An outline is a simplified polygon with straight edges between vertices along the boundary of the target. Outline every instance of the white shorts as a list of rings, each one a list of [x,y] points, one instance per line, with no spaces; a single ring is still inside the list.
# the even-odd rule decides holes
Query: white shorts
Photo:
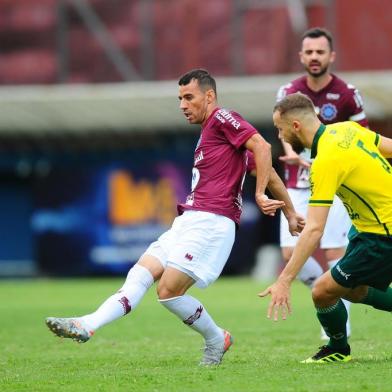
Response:
[[[326,225],[320,243],[320,249],[328,249],[346,247],[348,243],[347,235],[351,226],[351,221],[343,204],[339,198],[335,196],[334,201],[330,209]],[[295,189],[289,188],[288,192],[295,208],[296,212],[306,217],[307,213],[308,204],[310,196],[310,191],[308,188],[304,189]],[[281,213],[280,222],[280,247],[295,247],[299,237],[292,236],[289,231],[287,221],[283,213]]]
[[[206,287],[215,281],[221,273],[226,263],[231,251],[235,237],[235,222],[224,216],[207,212],[193,211],[185,211],[182,215],[175,218],[171,228],[160,236],[157,241],[153,242],[146,251],[145,254],[151,255],[159,259],[164,268],[168,266],[175,268],[185,273],[196,281],[196,286],[202,288]]]

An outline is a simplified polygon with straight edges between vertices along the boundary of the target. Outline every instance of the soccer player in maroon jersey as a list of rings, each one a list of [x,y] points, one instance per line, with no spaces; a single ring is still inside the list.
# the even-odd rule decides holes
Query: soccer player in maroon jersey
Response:
[[[278,102],[288,94],[300,92],[308,96],[312,101],[320,120],[325,124],[350,120],[358,122],[363,126],[369,125],[364,111],[362,99],[357,89],[330,72],[330,67],[333,63],[336,55],[333,49],[333,42],[331,34],[327,30],[320,28],[312,28],[303,34],[302,47],[299,53],[300,60],[306,71],[305,75],[281,87],[278,92],[277,97]],[[286,186],[297,211],[306,217],[308,200],[310,195],[309,173],[310,161],[310,150],[306,149],[303,153],[297,154],[288,143],[282,142],[285,153],[280,159],[285,163],[285,170]],[[348,243],[347,235],[351,225],[347,212],[339,199],[335,197],[334,203],[331,209],[323,236],[320,242],[320,247],[323,251],[329,267],[332,268],[344,254]],[[311,256],[305,264],[297,278],[311,287],[316,279],[322,275],[323,270],[316,260]],[[292,254],[297,238],[290,235],[286,221],[281,218],[280,243],[284,260],[288,262]],[[322,338],[327,340],[327,336],[322,329]],[[344,301],[348,311],[351,303]],[[349,336],[351,331],[349,321],[347,325]]]
[[[85,343],[98,328],[134,310],[149,288],[158,280],[157,292],[160,303],[179,318],[182,322],[202,335],[206,341],[201,365],[218,365],[233,342],[231,334],[218,326],[199,301],[185,292],[192,286],[206,287],[218,278],[229,256],[235,237],[236,227],[239,223],[242,205],[242,187],[247,168],[247,150],[253,153],[256,170],[256,203],[265,214],[273,215],[278,208],[282,208],[288,220],[291,234],[298,234],[304,226],[304,219],[296,214],[284,185],[272,168],[270,146],[255,129],[237,113],[218,106],[215,81],[207,71],[199,69],[188,72],[179,79],[180,108],[190,124],[200,124],[202,129],[194,154],[191,191],[184,203],[178,205],[179,216],[174,220],[172,227],[152,243],[129,272],[126,281],[119,291],[110,297],[93,313],[81,317],[71,318],[50,317],[46,319],[47,326],[57,335]],[[264,193],[267,185],[273,195],[283,201],[267,199]]]

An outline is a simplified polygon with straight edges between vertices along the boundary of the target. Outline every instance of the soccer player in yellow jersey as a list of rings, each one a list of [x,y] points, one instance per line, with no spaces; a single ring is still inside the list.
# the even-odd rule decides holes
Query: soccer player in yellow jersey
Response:
[[[313,356],[302,362],[307,363],[348,362],[351,358],[346,329],[347,312],[341,298],[347,299],[352,302],[370,305],[379,310],[392,311],[392,261],[392,167],[385,158],[392,158],[392,139],[381,136],[351,121],[324,125],[318,119],[311,100],[299,92],[287,96],[274,106],[273,121],[279,132],[279,137],[290,144],[297,153],[306,147],[310,148],[313,161],[310,174],[311,192],[306,224],[290,259],[275,283],[259,294],[262,297],[272,295],[267,315],[277,321],[280,314],[283,319],[291,312],[290,301],[290,286],[307,259],[313,252],[322,236],[329,210],[335,194],[342,200],[349,214],[355,229],[350,237],[350,241],[345,254],[335,267],[323,274],[315,283],[312,293],[318,319],[330,338],[328,344],[324,346]]]

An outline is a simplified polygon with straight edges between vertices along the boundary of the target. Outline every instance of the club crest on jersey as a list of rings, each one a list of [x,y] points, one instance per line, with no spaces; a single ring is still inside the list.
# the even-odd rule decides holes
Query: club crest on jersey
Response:
[[[330,103],[327,103],[322,106],[320,110],[320,115],[324,120],[329,121],[333,120],[337,115],[337,110],[336,106]]]

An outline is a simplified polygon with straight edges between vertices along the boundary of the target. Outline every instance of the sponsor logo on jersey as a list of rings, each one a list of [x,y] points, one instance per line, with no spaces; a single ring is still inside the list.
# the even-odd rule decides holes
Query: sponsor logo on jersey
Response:
[[[199,151],[201,152],[196,156],[194,163],[195,167],[196,165],[196,164],[202,160],[203,160],[204,156],[203,155],[203,151]]]
[[[341,198],[345,209],[347,210],[347,213],[351,220],[359,219],[359,215],[357,211],[356,213],[351,206],[345,201],[342,199],[345,199],[344,195],[340,193],[337,193],[337,195]]]
[[[336,106],[331,103],[327,103],[322,106],[320,110],[320,115],[324,120],[329,121],[333,120],[337,115],[337,111],[338,113]]]
[[[338,100],[340,98],[340,94],[336,93],[327,93],[326,96],[327,99],[332,100]]]
[[[226,121],[230,123],[234,128],[239,129],[240,125],[240,122],[236,120],[228,110],[224,109],[219,109],[215,116],[220,122],[225,123]]]
[[[352,140],[353,142],[355,135],[356,137],[357,132],[355,128],[348,128],[344,134],[343,133],[343,138],[338,144],[338,146],[342,148],[347,149],[351,146]]]
[[[199,319],[203,310],[203,307],[201,306],[195,310],[197,311],[187,319],[182,321],[184,322],[184,324],[188,325],[192,325],[195,321]]]
[[[349,216],[351,220],[357,220],[361,217],[360,216],[357,212],[356,213],[353,209],[348,203],[343,201],[343,204],[346,209]]]

